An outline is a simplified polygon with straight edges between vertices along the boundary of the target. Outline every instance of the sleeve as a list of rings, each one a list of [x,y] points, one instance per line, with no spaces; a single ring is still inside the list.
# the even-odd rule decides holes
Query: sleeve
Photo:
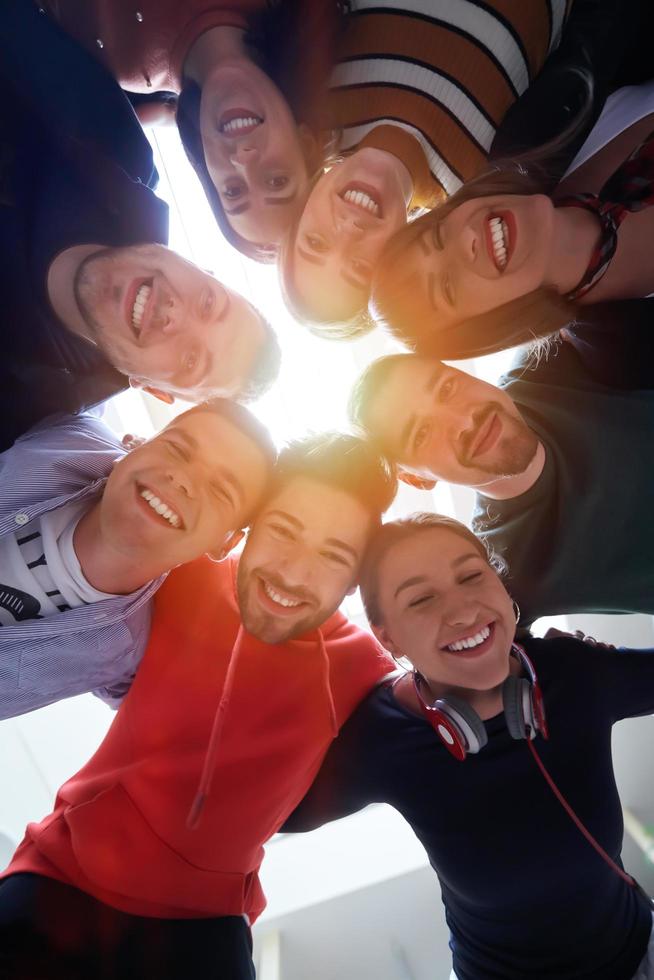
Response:
[[[319,772],[305,797],[279,830],[284,833],[305,832],[358,811],[373,802],[383,802],[382,795],[375,787],[377,780],[375,758],[375,738],[367,720],[369,713],[367,700],[350,718],[332,744]]]
[[[117,436],[102,420],[90,415],[83,414],[78,416],[64,416],[34,428],[15,442],[13,446],[0,455],[0,493],[5,504],[14,498],[16,503],[26,507],[49,496],[76,492],[81,487],[108,476],[114,464],[126,452]]]
[[[573,641],[580,649],[585,661],[581,673],[591,680],[599,701],[608,717],[614,722],[626,718],[654,713],[654,648],[633,649],[629,648],[614,648],[607,645],[585,641]]]

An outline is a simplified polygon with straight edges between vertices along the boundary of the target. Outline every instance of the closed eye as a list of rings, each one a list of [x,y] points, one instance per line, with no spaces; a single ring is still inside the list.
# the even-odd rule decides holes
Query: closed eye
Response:
[[[344,567],[349,567],[350,563],[346,559],[345,557],[338,553],[331,551],[325,551],[321,554],[328,560],[334,563]]]
[[[416,608],[424,605],[430,601],[434,598],[433,594],[426,594],[411,600],[408,604],[408,608]]]
[[[477,571],[466,576],[460,580],[464,584],[468,583],[472,583],[477,581],[481,579],[483,574],[481,571]]]
[[[295,536],[290,529],[282,525],[272,523],[268,525],[273,534],[274,535],[285,540],[295,540]]]
[[[227,503],[229,506],[234,507],[234,502],[233,497],[223,484],[217,483],[213,483],[210,485],[211,493],[220,500]]]

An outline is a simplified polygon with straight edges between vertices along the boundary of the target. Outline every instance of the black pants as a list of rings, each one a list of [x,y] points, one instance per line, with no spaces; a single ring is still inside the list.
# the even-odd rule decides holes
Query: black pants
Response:
[[[0,980],[151,980],[192,980],[198,978],[220,980],[255,980],[250,930],[243,916],[230,916],[202,919],[157,919],[126,914],[100,902],[80,890],[48,878],[32,874],[16,874],[0,882]]]

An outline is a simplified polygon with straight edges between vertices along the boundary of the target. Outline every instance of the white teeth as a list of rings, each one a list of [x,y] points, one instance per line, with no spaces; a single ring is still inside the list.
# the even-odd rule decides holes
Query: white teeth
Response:
[[[260,125],[264,121],[258,117],[239,117],[229,121],[220,127],[222,133],[231,134],[229,133],[237,132],[242,129]]]
[[[461,640],[446,646],[445,649],[452,652],[458,652],[462,650],[474,648],[484,642],[490,635],[490,627],[483,627],[478,633],[473,636],[465,638]]]
[[[144,488],[140,491],[140,495],[156,513],[165,518],[175,528],[179,527],[182,519],[155,495],[150,491]]]
[[[144,282],[137,291],[132,310],[132,326],[137,330],[140,326],[144,310],[152,291],[152,287]]]
[[[268,583],[264,582],[264,589],[267,595],[275,602],[285,607],[293,607],[298,606],[303,602],[300,600],[293,600],[282,596],[273,589]]]
[[[353,204],[375,215],[379,215],[379,205],[366,193],[360,190],[348,189],[342,196],[347,203]]]
[[[498,217],[489,219],[489,224],[493,245],[494,254],[499,267],[503,269],[506,265],[507,259],[508,230],[505,222]]]

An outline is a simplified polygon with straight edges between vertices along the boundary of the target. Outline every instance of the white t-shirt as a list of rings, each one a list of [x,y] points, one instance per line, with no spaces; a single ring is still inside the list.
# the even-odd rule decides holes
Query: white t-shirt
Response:
[[[112,596],[94,588],[85,578],[73,546],[73,535],[80,518],[90,505],[88,499],[68,504],[42,515],[15,532],[0,539],[0,626],[13,624],[18,621],[39,618],[86,604],[103,600]]]
[[[570,165],[564,176],[567,176],[593,156],[619,134],[647,115],[654,112],[654,80],[641,85],[625,87],[616,91],[607,99],[601,114],[592,130]]]

